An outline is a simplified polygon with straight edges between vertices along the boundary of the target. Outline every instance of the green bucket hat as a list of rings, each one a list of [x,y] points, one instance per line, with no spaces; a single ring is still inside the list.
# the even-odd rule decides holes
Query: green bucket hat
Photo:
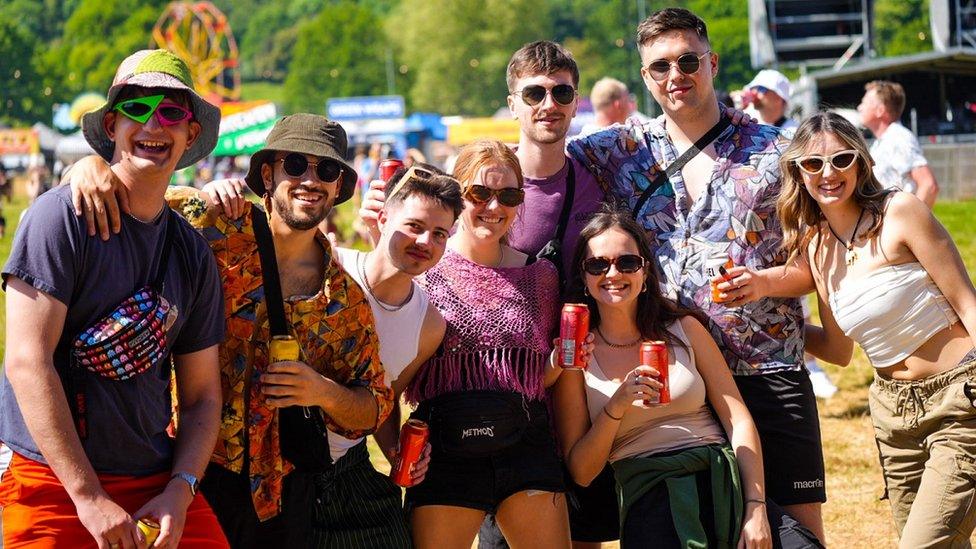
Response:
[[[320,115],[305,113],[299,113],[283,117],[277,122],[269,134],[264,148],[252,155],[245,180],[251,190],[260,197],[267,193],[261,173],[261,168],[265,163],[269,163],[277,151],[300,153],[334,160],[342,166],[342,182],[335,201],[336,206],[352,197],[358,177],[356,171],[345,159],[347,152],[347,134],[341,125]]]
[[[190,71],[185,62],[169,51],[157,49],[153,50],[141,50],[127,57],[120,65],[108,93],[106,103],[100,108],[85,114],[82,120],[83,135],[97,153],[108,161],[114,156],[115,144],[107,135],[103,126],[103,118],[114,106],[119,93],[126,86],[186,90],[190,97],[194,118],[201,126],[201,132],[197,139],[184,153],[175,167],[181,169],[193,164],[209,155],[217,143],[221,115],[218,107],[206,101],[195,92]]]

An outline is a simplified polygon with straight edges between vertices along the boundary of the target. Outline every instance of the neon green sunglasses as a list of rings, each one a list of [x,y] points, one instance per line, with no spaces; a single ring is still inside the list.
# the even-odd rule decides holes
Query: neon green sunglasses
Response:
[[[184,121],[192,120],[194,114],[189,110],[171,101],[165,102],[165,94],[155,95],[130,99],[118,103],[113,110],[120,112],[127,117],[144,125],[154,114],[160,126],[169,126],[178,124]]]

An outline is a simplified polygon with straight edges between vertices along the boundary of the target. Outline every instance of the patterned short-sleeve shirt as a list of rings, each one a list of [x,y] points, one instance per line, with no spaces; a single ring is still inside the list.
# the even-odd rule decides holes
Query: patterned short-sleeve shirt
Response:
[[[243,469],[245,447],[249,452],[249,471],[253,504],[259,518],[265,520],[280,513],[283,477],[293,470],[293,466],[282,458],[279,443],[278,413],[267,405],[260,389],[260,377],[267,369],[270,331],[262,281],[262,273],[252,222],[253,205],[247,202],[244,215],[234,221],[207,211],[205,204],[192,189],[175,187],[167,191],[167,199],[207,240],[215,257],[224,289],[226,338],[219,348],[220,369],[223,400],[221,424],[212,462],[238,473]],[[317,240],[328,254],[322,289],[315,296],[299,299],[285,299],[284,308],[291,333],[299,342],[303,361],[320,373],[342,385],[366,387],[375,397],[378,409],[377,426],[389,415],[393,404],[393,392],[385,383],[371,309],[361,289],[333,258],[328,240],[323,235]],[[329,431],[351,439],[364,437],[369,431],[345,429],[323,413]],[[245,391],[249,405],[245,411]]]
[[[681,305],[701,312],[708,318],[708,327],[735,375],[750,375],[800,369],[803,354],[802,315],[798,299],[767,298],[739,307],[728,307],[712,302],[709,279],[704,272],[708,258],[726,252],[734,264],[758,270],[783,264],[785,256],[780,249],[783,234],[774,208],[780,189],[779,158],[788,142],[774,126],[752,124],[744,127],[728,126],[713,143],[718,156],[709,184],[696,201],[691,200],[680,172],[655,190],[637,213],[637,221],[646,229],[661,270],[667,294]],[[569,143],[569,152],[594,173],[613,194],[634,208],[655,177],[679,156],[660,117],[643,124],[629,122]]]

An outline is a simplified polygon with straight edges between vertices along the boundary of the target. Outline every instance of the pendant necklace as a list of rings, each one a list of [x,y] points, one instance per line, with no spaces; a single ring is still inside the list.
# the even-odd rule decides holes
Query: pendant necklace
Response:
[[[827,224],[828,228],[837,241],[846,249],[845,257],[846,265],[851,267],[858,258],[858,255],[854,249],[854,245],[856,234],[865,210],[862,208],[856,222],[849,242],[845,243],[843,239],[835,232],[828,221]]]

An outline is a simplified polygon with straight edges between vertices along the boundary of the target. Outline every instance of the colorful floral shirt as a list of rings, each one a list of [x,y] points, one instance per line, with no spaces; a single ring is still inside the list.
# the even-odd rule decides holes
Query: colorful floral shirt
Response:
[[[690,199],[680,172],[651,194],[635,217],[647,231],[669,295],[683,306],[702,312],[708,319],[708,327],[736,376],[800,369],[803,353],[802,316],[798,299],[767,298],[739,307],[726,307],[711,300],[710,283],[704,271],[708,259],[727,252],[733,263],[757,270],[783,264],[786,256],[779,250],[783,234],[774,208],[780,189],[779,158],[788,142],[774,126],[754,124],[744,127],[728,126],[714,142],[718,158],[708,186],[694,202]],[[569,152],[589,168],[613,194],[634,208],[654,177],[679,157],[665,129],[662,116],[645,124],[618,125],[569,143]]]
[[[217,444],[211,461],[239,474],[243,469],[245,448],[249,453],[249,470],[253,503],[259,519],[267,520],[280,512],[283,477],[293,470],[293,466],[282,458],[279,445],[278,413],[266,404],[260,389],[260,376],[266,371],[269,334],[269,326],[262,283],[261,268],[251,217],[254,207],[249,202],[241,219],[233,220],[207,212],[204,202],[190,188],[170,188],[166,198],[207,240],[214,254],[224,289],[226,328],[226,340],[219,347],[223,401],[221,424]],[[328,240],[323,235],[318,241],[327,252],[328,262],[321,292],[307,299],[286,299],[284,305],[291,332],[300,344],[303,361],[320,373],[342,385],[367,387],[375,397],[378,409],[377,426],[389,415],[393,404],[393,392],[385,383],[371,309],[361,289],[333,258]],[[346,429],[323,414],[329,430],[350,439],[366,436],[370,431]],[[249,386],[249,408],[245,411],[245,392]]]

